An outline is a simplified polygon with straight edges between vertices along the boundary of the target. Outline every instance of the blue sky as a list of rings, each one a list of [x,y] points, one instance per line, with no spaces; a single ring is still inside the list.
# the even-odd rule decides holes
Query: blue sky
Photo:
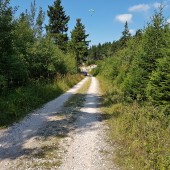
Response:
[[[155,0],[62,0],[62,5],[64,8],[66,14],[70,16],[69,27],[68,33],[70,37],[70,32],[74,27],[76,23],[76,18],[81,18],[82,22],[85,26],[87,35],[89,34],[88,40],[92,40],[91,41],[90,45],[97,45],[98,43],[111,42],[117,40],[121,37],[124,26],[125,21],[128,21],[129,28],[132,35],[138,29],[142,29],[150,19],[153,14],[153,11],[159,7],[161,1],[165,6],[164,11],[164,15],[170,23],[170,0],[163,1]],[[18,10],[16,14],[17,16],[26,9],[30,10],[30,5],[33,0],[11,0],[11,6],[19,6]],[[49,5],[53,4],[54,0],[36,0],[37,7],[41,6],[46,13]],[[46,17],[45,23],[48,24],[48,18]]]

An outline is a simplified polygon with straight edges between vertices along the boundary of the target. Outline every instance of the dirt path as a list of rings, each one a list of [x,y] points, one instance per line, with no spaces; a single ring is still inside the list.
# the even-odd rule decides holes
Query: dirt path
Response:
[[[22,121],[4,130],[0,130],[0,170],[38,170],[36,169],[45,170],[54,170],[58,169],[61,170],[116,170],[110,159],[110,152],[108,144],[106,141],[106,132],[107,127],[102,119],[100,111],[100,92],[98,82],[94,77],[87,77],[66,93],[45,105],[28,116]],[[78,113],[73,113],[76,111],[68,110],[66,106],[64,111],[63,104],[81,88],[86,83],[88,79],[91,79],[91,84],[86,95],[80,95],[85,99],[81,108]]]
[[[100,108],[100,92],[98,82],[96,78],[92,77],[92,81],[90,86],[87,92],[86,99],[84,103],[84,105],[80,110],[79,114],[77,115],[77,119],[75,122],[76,128],[72,133],[70,136],[72,136],[72,140],[70,141],[70,145],[68,148],[68,152],[66,155],[62,165],[59,168],[59,170],[112,170],[116,169],[109,159],[108,154],[106,154],[108,151],[108,145],[104,139],[105,136],[106,138],[105,132],[105,128],[106,128],[102,120]]]
[[[37,145],[33,143],[35,138],[40,136],[39,134],[37,135],[38,130],[42,127],[44,126],[45,122],[47,122],[52,115],[56,113],[71,96],[75,94],[78,89],[86,82],[88,78],[85,78],[79,83],[71,89],[64,94],[52,101],[43,106],[42,108],[37,110],[33,113],[28,115],[24,120],[19,123],[17,123],[7,129],[3,130],[0,130],[0,170],[6,170],[11,169],[7,167],[13,159],[14,160],[22,156],[27,154],[28,150],[32,147],[26,147],[29,145],[26,143],[30,143],[30,145]]]

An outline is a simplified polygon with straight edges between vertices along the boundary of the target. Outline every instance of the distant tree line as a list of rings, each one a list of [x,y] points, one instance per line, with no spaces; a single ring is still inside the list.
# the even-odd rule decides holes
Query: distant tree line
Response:
[[[64,8],[61,3],[61,0],[55,0],[53,5],[48,7],[47,16],[48,14],[49,22],[47,25],[44,25],[46,14],[41,7],[37,8],[35,0],[30,4],[30,9],[20,14],[18,18],[16,18],[15,13],[17,8],[10,6],[10,0],[1,0],[0,3],[0,89],[1,93],[4,89],[11,87],[20,86],[25,84],[29,81],[43,79],[49,80],[53,80],[57,74],[65,74],[69,73],[73,74],[77,72],[77,68],[79,64],[81,64],[82,59],[87,55],[88,43],[85,39],[89,36],[85,32],[85,26],[82,24],[81,19],[77,19],[77,23],[74,29],[72,30],[70,40],[67,34],[68,28],[68,24],[70,17],[65,14]]]
[[[130,33],[128,26],[128,24],[129,23],[125,22],[124,29],[122,32],[122,35],[119,40],[111,42],[106,42],[102,44],[100,43],[97,45],[93,45],[89,48],[88,53],[88,61],[91,62],[89,61],[93,62],[98,60],[102,60],[106,58],[112,57],[117,51],[125,47],[126,47],[126,42],[133,37]],[[137,30],[135,35],[134,36],[134,37],[141,33],[142,30]]]

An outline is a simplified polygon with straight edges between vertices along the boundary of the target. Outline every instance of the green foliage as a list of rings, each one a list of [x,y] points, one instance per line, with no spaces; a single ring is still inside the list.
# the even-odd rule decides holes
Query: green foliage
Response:
[[[64,58],[64,65],[68,66],[66,68],[66,72],[72,74],[78,73],[77,72],[77,64],[75,56],[71,53],[67,53],[65,57]]]
[[[108,119],[109,130],[109,136],[113,143],[117,144],[113,146],[114,152],[114,163],[116,163],[123,169],[128,169],[149,170],[151,169],[156,170],[161,169],[165,169],[165,170],[170,168],[170,142],[169,144],[170,132],[169,125],[170,119],[169,115],[165,115],[161,108],[155,107],[148,105],[142,106],[135,102],[128,104],[124,102],[122,94],[118,87],[113,84],[107,78],[99,77],[101,86],[103,93],[103,103],[104,107],[103,110],[105,119]]]
[[[63,77],[62,75],[57,77],[56,78],[54,82],[55,83],[45,83],[35,82],[25,87],[20,87],[13,90],[7,92],[0,96],[0,126],[6,126],[12,123],[21,119],[22,118],[31,111],[37,108],[48,101],[58,96],[65,91],[66,91],[82,79],[82,76],[78,75],[67,75]]]
[[[68,29],[68,27],[67,25],[70,18],[69,16],[65,15],[65,13],[64,9],[61,4],[61,0],[55,0],[53,6],[49,6],[49,10],[47,12],[49,19],[49,25],[47,27],[47,31],[52,34],[50,35],[52,36],[55,43],[58,47],[60,49],[64,51],[66,51],[68,39],[68,37],[66,33]]]
[[[36,21],[36,36],[39,40],[40,39],[43,37],[43,23],[45,19],[45,13],[42,8],[41,6],[39,9],[39,11]]]
[[[162,13],[162,7],[160,7],[159,11],[156,11],[151,21],[143,31],[137,31],[136,35],[127,40],[124,47],[118,46],[118,49],[114,52],[112,57],[106,58],[102,61],[101,60],[97,70],[98,76],[100,80],[104,95],[103,96],[104,100],[103,103],[105,107],[104,111],[105,113],[104,117],[109,119],[110,133],[111,140],[116,144],[116,162],[124,169],[150,170],[151,169],[156,170],[160,169],[163,170],[170,169],[170,145],[169,141],[170,135],[170,131],[169,127],[170,121],[170,102],[169,104],[170,95],[170,29]],[[121,42],[122,41],[118,41],[120,46]]]
[[[15,11],[10,5],[10,0],[1,0],[0,3],[0,125],[6,125],[20,119],[21,118],[32,109],[36,108],[44,103],[60,94],[79,81],[83,77],[76,75],[77,76],[72,75],[77,73],[75,56],[71,53],[64,53],[56,47],[56,41],[62,48],[66,49],[66,43],[68,39],[66,32],[68,31],[67,23],[70,19],[64,13],[60,0],[55,1],[54,6],[51,6],[48,14],[52,17],[50,21],[49,33],[45,34],[43,31],[43,25],[45,14],[40,6],[38,13],[35,0],[31,3],[30,10],[26,10],[26,12],[20,14],[18,18],[14,17]],[[53,41],[55,40],[54,36],[59,36],[60,40]],[[53,14],[57,14],[53,18]],[[62,21],[58,18],[62,17]],[[55,25],[56,19],[57,21],[57,25]],[[56,81],[53,85],[54,79]],[[56,29],[60,29],[57,32]]]
[[[55,75],[59,70],[57,66],[61,64],[60,57],[59,55],[58,57],[58,51],[59,51],[53,43],[50,37],[47,37],[38,42],[31,48],[29,52],[30,54],[28,60],[30,73],[30,77],[33,78],[40,78],[41,76],[45,78],[45,77],[49,78],[53,78]]]
[[[115,120],[112,119],[111,126],[113,130],[111,135],[113,138],[113,140],[117,140],[120,146],[120,147],[117,151],[118,158],[119,156],[120,158],[116,160],[118,161],[120,166],[126,167],[126,169],[137,169],[141,170],[144,169],[148,170],[153,169],[155,170],[160,169],[169,169],[170,160],[169,157],[170,149],[169,151],[170,146],[168,141],[170,136],[169,137],[170,132],[167,126],[168,124],[167,117],[164,116],[159,109],[156,109],[152,107],[140,107],[134,103],[133,105],[127,106],[122,105],[116,106],[112,106],[112,114]]]
[[[118,41],[114,41],[113,43],[107,42],[103,44],[93,45],[88,49],[88,61],[92,62],[105,59],[106,58],[112,57],[117,51],[119,46],[120,46],[120,42]]]
[[[144,31],[138,30],[135,36],[131,38],[126,38],[126,46],[123,48],[120,46],[118,50],[114,54],[111,58],[104,60],[101,66],[101,70],[99,74],[113,81],[113,85],[114,84],[118,85],[125,96],[125,99],[129,101],[133,100],[144,101],[150,98],[147,94],[146,89],[151,80],[150,79],[152,72],[157,71],[157,60],[165,57],[168,58],[170,54],[169,55],[169,51],[170,31],[166,21],[163,16],[162,11],[162,7],[158,12],[156,11],[154,16],[153,16],[150,24],[146,27]],[[128,34],[128,28],[125,23],[125,29],[124,34],[127,33],[125,37],[129,37]],[[162,91],[162,95],[164,96],[168,95],[163,92]],[[168,72],[164,73],[168,75]],[[163,76],[160,73],[159,76]],[[161,80],[164,77],[160,77]],[[161,100],[159,104],[161,105]],[[151,91],[150,94],[152,97]],[[120,42],[121,45],[121,39]]]
[[[169,81],[170,75],[170,49],[169,51],[170,45],[170,30],[168,25],[165,25],[164,30],[164,37],[162,38],[164,43],[165,44],[160,44],[161,48],[160,49],[160,54],[162,57],[157,59],[155,62],[155,68],[152,72],[149,78],[150,78],[148,83],[147,86],[147,96],[150,101],[154,104],[162,107],[165,113],[166,114],[170,114],[170,106],[169,102],[170,94],[170,79]]]
[[[127,46],[126,44],[129,39],[130,39],[131,35],[129,31],[128,24],[126,20],[124,27],[124,31],[122,32],[122,36],[120,40],[121,47],[123,48]]]
[[[4,85],[5,80],[4,82],[5,78],[7,81],[9,77],[8,74],[8,67],[10,64],[11,63],[10,60],[12,57],[13,52],[12,43],[13,38],[12,34],[13,26],[13,18],[12,14],[13,10],[12,9],[9,5],[9,1],[7,0],[2,0],[4,1],[0,1],[0,72],[1,78],[3,81],[2,85],[3,83]]]
[[[170,105],[169,101],[170,97],[170,58],[168,55],[167,57],[159,59],[157,63],[157,68],[154,72],[153,70],[151,77],[150,75],[150,80],[147,87],[147,95],[150,101],[155,104],[158,105],[163,105],[164,108],[163,108],[166,114],[170,114]]]
[[[108,58],[110,59],[106,59],[104,63],[100,66],[100,71],[101,69],[100,73],[102,76],[107,78],[111,80],[115,79],[119,72],[119,68],[120,64],[121,61],[119,59],[115,58]]]
[[[141,63],[141,67],[143,67],[148,73],[149,76],[151,72],[156,69],[156,60],[163,57],[162,49],[165,48],[166,48],[167,44],[166,43],[166,36],[167,26],[166,19],[165,21],[163,14],[162,9],[161,7],[159,12],[156,11],[154,17],[153,15],[151,23],[148,26],[145,31],[143,44],[144,54],[142,57],[143,62]]]
[[[90,42],[85,39],[89,36],[89,35],[85,33],[85,26],[81,23],[81,19],[77,19],[77,22],[75,28],[72,30],[71,35],[71,39],[69,45],[74,55],[75,53],[77,64],[80,65],[84,60],[88,60],[85,58],[87,57],[88,49],[88,43]]]
[[[132,39],[129,45],[128,54],[130,57],[128,63],[126,61],[127,68],[126,75],[124,78],[124,80],[122,80],[121,87],[124,93],[128,100],[129,100],[129,97],[134,100],[136,100],[140,101],[144,99],[145,99],[145,93],[146,75],[146,70],[144,70],[141,66],[140,68],[141,61],[142,63],[141,57],[143,54],[143,50],[141,44],[141,40],[135,39],[133,41]]]
[[[0,76],[0,92],[4,90],[7,86],[7,80],[5,76],[1,75]]]

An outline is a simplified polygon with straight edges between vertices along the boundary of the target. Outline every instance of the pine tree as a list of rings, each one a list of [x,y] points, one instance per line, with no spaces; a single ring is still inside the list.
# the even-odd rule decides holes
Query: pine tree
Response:
[[[70,17],[66,15],[64,9],[61,4],[61,0],[55,0],[54,5],[52,6],[48,6],[49,10],[47,12],[49,19],[49,25],[47,26],[47,30],[51,35],[55,43],[58,47],[60,49],[64,51],[66,51],[67,41],[68,43],[68,37],[66,32],[68,31],[68,27],[67,25],[70,19]]]
[[[45,17],[45,13],[40,6],[39,11],[36,21],[36,34],[38,35],[36,35],[38,39],[41,39],[42,38],[43,30],[43,24]]]
[[[157,63],[157,68],[154,72],[153,70],[151,77],[150,75],[150,81],[148,84],[147,89],[147,93],[149,100],[153,103],[157,105],[164,105],[169,107],[170,110],[170,105],[169,101],[170,97],[170,54],[169,56],[159,59]],[[169,113],[170,115],[170,112]]]
[[[153,16],[151,21],[145,29],[143,34],[135,38],[140,40],[137,43],[139,47],[136,49],[141,49],[138,54],[134,59],[131,66],[130,70],[124,83],[125,90],[126,89],[133,97],[134,98],[145,100],[151,97],[148,95],[152,96],[150,92],[154,93],[153,91],[155,84],[151,83],[153,86],[149,85],[151,80],[155,78],[149,78],[156,75],[155,71],[157,68],[157,60],[158,60],[168,55],[164,53],[166,52],[169,47],[169,38],[167,33],[168,31],[168,27],[165,19],[162,12],[162,7],[160,7],[159,11],[155,11],[155,13]],[[149,86],[148,88],[153,90],[146,90],[148,85]]]
[[[151,23],[148,24],[148,26],[145,31],[144,36],[143,46],[145,54],[142,56],[143,63],[142,61],[141,66],[142,67],[149,73],[148,76],[150,75],[152,71],[156,69],[156,60],[160,58],[163,58],[163,55],[162,50],[166,45],[165,29],[164,29],[167,24],[165,19],[163,15],[163,10],[162,5],[159,10],[154,12],[156,13],[154,15],[151,19]]]
[[[170,101],[169,103],[170,95],[170,30],[168,25],[164,28],[165,34],[164,38],[165,42],[164,47],[162,47],[161,52],[161,56],[163,56],[163,58],[161,58],[157,59],[155,63],[156,69],[152,71],[152,73],[150,77],[148,78],[150,79],[147,85],[147,96],[150,101],[154,104],[159,105],[163,105],[164,110],[166,114],[170,114]]]
[[[128,26],[128,24],[126,20],[124,27],[124,31],[122,32],[122,36],[120,40],[121,46],[122,47],[126,47],[127,46],[126,43],[131,36]]]
[[[77,19],[76,21],[77,21],[75,28],[72,30],[71,34],[71,38],[70,45],[71,49],[75,55],[76,57],[77,65],[80,65],[83,61],[83,59],[84,61],[86,56],[87,58],[88,51],[88,47],[89,41],[86,40],[86,39],[89,35],[90,34],[86,34],[85,27],[81,22],[81,19]]]
[[[29,17],[30,25],[33,30],[35,29],[35,18],[37,9],[36,6],[36,1],[34,0],[33,3],[31,1],[30,12]]]

